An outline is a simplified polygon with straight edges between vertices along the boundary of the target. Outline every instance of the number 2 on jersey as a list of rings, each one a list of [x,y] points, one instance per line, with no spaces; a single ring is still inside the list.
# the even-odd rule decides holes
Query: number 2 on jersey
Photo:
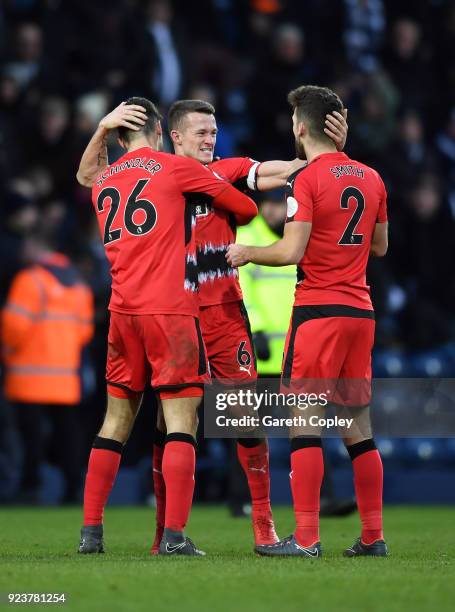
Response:
[[[363,193],[356,187],[351,186],[344,189],[341,195],[340,202],[340,207],[343,209],[349,209],[349,201],[352,197],[356,202],[356,208],[345,230],[338,243],[340,245],[359,245],[363,243],[363,234],[355,234],[354,232],[365,209],[365,199]]]
[[[155,206],[148,200],[144,199],[136,199],[148,183],[149,179],[141,179],[136,184],[133,190],[128,197],[125,208],[123,223],[128,233],[135,236],[141,236],[146,234],[154,228],[157,220],[157,214]],[[122,232],[121,228],[115,229],[111,229],[121,203],[121,196],[119,191],[113,187],[105,187],[99,194],[97,200],[97,208],[98,212],[103,212],[105,201],[108,197],[111,200],[110,209],[106,219],[103,244],[109,244],[121,238]],[[145,215],[145,219],[141,223],[137,223],[133,218],[137,210],[142,210]]]

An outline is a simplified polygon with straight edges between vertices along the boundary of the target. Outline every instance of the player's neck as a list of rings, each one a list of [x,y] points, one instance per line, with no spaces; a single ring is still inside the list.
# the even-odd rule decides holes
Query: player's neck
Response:
[[[132,152],[141,148],[147,147],[158,151],[157,142],[153,140],[151,141],[146,138],[137,138],[129,143],[127,149],[127,153]]]
[[[313,141],[309,143],[305,143],[305,149],[306,157],[309,164],[312,160],[320,155],[327,153],[335,153],[338,151],[334,145],[323,143]]]

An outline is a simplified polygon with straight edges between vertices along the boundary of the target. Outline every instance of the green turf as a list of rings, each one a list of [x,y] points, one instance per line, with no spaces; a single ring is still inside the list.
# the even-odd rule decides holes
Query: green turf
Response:
[[[169,558],[151,557],[148,553],[153,522],[152,511],[145,508],[108,508],[105,521],[106,555],[78,556],[76,552],[81,514],[79,509],[41,509],[9,508],[0,510],[0,591],[4,600],[7,592],[66,592],[70,596],[66,605],[28,606],[33,609],[52,608],[72,610],[138,611],[142,610],[223,611],[323,611],[396,612],[429,610],[439,612],[455,609],[455,512],[449,508],[388,507],[385,512],[386,533],[391,555],[386,559],[344,559],[340,554],[344,547],[351,544],[359,530],[357,517],[323,520],[321,527],[324,558],[319,560],[261,558],[253,555],[251,530],[248,519],[231,519],[224,508],[196,507],[193,511],[188,532],[208,556],[202,559]],[[280,536],[288,535],[292,530],[292,512],[287,508],[275,508],[275,519]]]

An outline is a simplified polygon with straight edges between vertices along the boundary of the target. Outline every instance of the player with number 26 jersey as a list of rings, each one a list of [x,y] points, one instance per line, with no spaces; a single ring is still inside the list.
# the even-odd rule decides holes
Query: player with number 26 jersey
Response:
[[[112,294],[109,310],[130,314],[176,314],[198,316],[195,232],[195,216],[185,202],[184,193],[194,192],[203,193],[205,198],[210,202],[229,185],[195,161],[145,148],[125,153],[121,159],[107,168],[98,178],[93,187],[92,197],[112,274]]]
[[[197,275],[194,208],[187,203],[186,194],[197,192],[215,206],[234,214],[255,214],[254,203],[204,166],[193,160],[143,147],[126,153],[99,176],[93,186],[92,197],[112,276],[111,317],[108,343],[107,378],[109,393],[124,398],[124,392],[142,392],[146,384],[151,383],[164,399],[171,387],[187,388],[187,395],[203,393],[200,388],[206,379],[206,357],[198,320]]]

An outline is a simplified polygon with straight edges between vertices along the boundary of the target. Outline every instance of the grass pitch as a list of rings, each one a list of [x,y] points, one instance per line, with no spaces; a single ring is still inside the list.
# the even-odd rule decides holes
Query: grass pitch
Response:
[[[194,507],[187,533],[209,554],[201,559],[154,557],[149,555],[154,517],[152,510],[144,508],[107,508],[105,520],[106,555],[76,555],[81,517],[80,509],[42,509],[8,508],[0,510],[0,589],[3,609],[24,606],[6,603],[6,593],[29,592],[68,593],[66,604],[26,605],[31,609],[50,607],[72,610],[130,611],[157,610],[263,612],[300,611],[393,612],[422,611],[443,612],[455,609],[455,511],[449,508],[392,507],[385,510],[386,535],[391,555],[386,559],[344,559],[340,553],[359,533],[358,516],[322,520],[321,531],[324,557],[318,560],[260,558],[252,553],[252,533],[248,519],[231,519],[223,507]],[[293,530],[293,517],[291,509],[277,507],[274,513],[279,535],[286,536]]]

